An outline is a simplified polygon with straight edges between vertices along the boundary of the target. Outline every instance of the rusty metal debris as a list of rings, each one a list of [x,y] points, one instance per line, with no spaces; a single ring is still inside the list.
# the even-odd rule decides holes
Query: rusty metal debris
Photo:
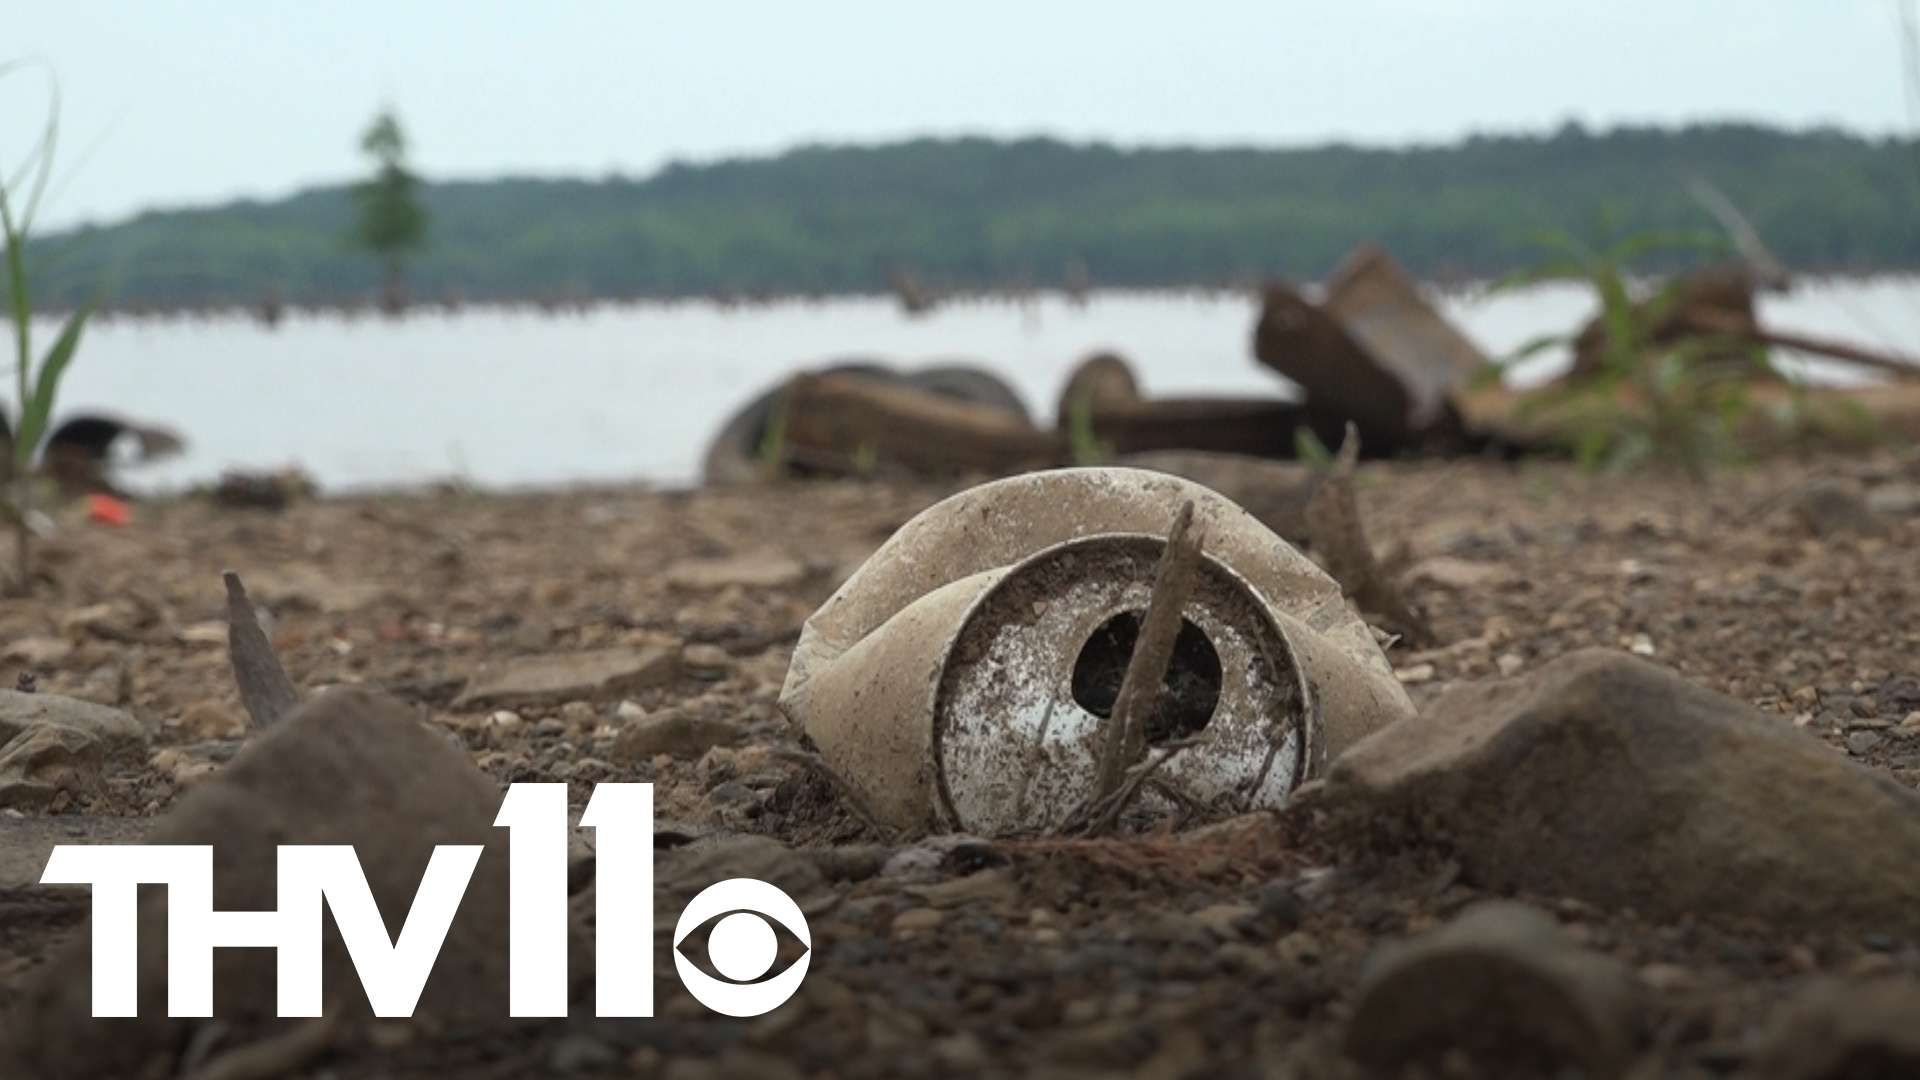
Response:
[[[1279,283],[1266,288],[1252,343],[1256,361],[1295,382],[1301,394],[1220,398],[1156,398],[1146,394],[1127,361],[1113,352],[1094,353],[1073,371],[1059,397],[1052,428],[1036,424],[1007,384],[977,365],[946,365],[906,374],[884,363],[856,359],[800,374],[755,398],[730,419],[710,446],[704,470],[708,483],[736,483],[792,474],[868,475],[891,471],[928,475],[1006,475],[1032,469],[1100,464],[1142,453],[1197,452],[1271,460],[1297,457],[1303,433],[1322,445],[1335,445],[1351,423],[1372,457],[1557,446],[1567,443],[1564,421],[1549,414],[1526,415],[1529,395],[1480,384],[1491,362],[1378,246],[1367,242],[1350,254],[1328,279],[1320,301]],[[1920,361],[1847,343],[1762,327],[1753,300],[1758,270],[1734,265],[1686,276],[1656,309],[1644,308],[1646,345],[1657,349],[1703,338],[1730,358],[1747,358],[1760,345],[1810,352],[1897,379],[1920,377]],[[1752,388],[1757,401],[1777,392],[1852,419],[1864,411],[1886,433],[1920,432],[1920,391],[1887,395],[1835,389],[1800,391],[1775,378]],[[1575,338],[1571,381],[1599,375],[1610,347],[1597,319]]]
[[[1324,303],[1315,305],[1290,288],[1276,285],[1267,289],[1253,344],[1258,361],[1297,382],[1304,389],[1307,403],[1357,425],[1363,440],[1383,454],[1461,441],[1464,432],[1452,398],[1487,366],[1487,358],[1427,302],[1416,286],[1376,245],[1366,244],[1347,257],[1329,281]]]
[[[964,455],[1006,470],[1033,457],[1033,444],[1020,439],[1037,434],[1024,403],[1008,384],[977,363],[944,363],[906,372],[878,360],[845,360],[789,378],[757,395],[729,418],[709,444],[702,468],[707,484],[753,483],[787,471],[856,472],[869,465],[903,463],[887,450],[900,450],[900,428],[929,423],[936,430],[956,429],[940,446],[967,442],[980,430],[990,439],[1013,440],[1011,447],[968,448]],[[928,461],[938,452],[905,440],[906,461]],[[849,416],[833,415],[844,408]]]
[[[1096,775],[1176,516],[1183,503],[1193,504],[1193,528],[1206,534],[1164,673],[1157,685],[1139,749],[1107,769],[1142,767],[1128,820],[1202,820],[1278,804],[1346,746],[1413,710],[1367,626],[1348,608],[1335,581],[1244,512],[1214,492],[1166,474],[1107,468],[1036,473],[975,487],[934,506],[900,529],[805,625],[780,700],[782,709],[806,731],[831,769],[884,827],[907,835],[946,831],[1002,835],[1061,832],[1096,801]]]

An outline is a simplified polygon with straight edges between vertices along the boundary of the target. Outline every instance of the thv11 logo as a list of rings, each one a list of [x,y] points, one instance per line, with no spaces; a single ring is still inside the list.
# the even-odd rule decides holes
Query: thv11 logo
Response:
[[[54,849],[40,883],[92,886],[92,1016],[129,1017],[137,1014],[137,885],[167,885],[168,1016],[205,1017],[212,1013],[212,949],[219,947],[267,947],[277,950],[278,1014],[283,1017],[319,1017],[322,1003],[322,902],[330,910],[375,1014],[386,1018],[412,1015],[483,849],[478,845],[436,845],[398,938],[390,940],[356,854],[350,845],[280,845],[277,854],[277,911],[213,911],[211,846],[61,845]],[[695,998],[717,1012],[742,1018],[777,1008],[797,990],[807,970],[812,944],[805,916],[787,893],[762,880],[737,877],[711,885],[691,900],[675,925],[673,956],[680,978]],[[512,1017],[562,1017],[568,1013],[567,784],[517,783],[511,785],[494,825],[510,828],[510,1009]],[[653,785],[649,783],[598,784],[580,821],[596,831],[596,1015],[603,1017],[650,1017],[653,1013]],[[709,957],[727,982],[704,973],[679,951],[689,933],[722,914],[709,937]],[[776,935],[763,916],[774,918],[809,949],[787,970],[763,979],[777,957]]]

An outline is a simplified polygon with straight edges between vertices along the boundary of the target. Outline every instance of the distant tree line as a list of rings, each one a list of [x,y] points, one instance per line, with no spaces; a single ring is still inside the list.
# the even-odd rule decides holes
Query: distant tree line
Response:
[[[408,284],[415,302],[819,294],[886,291],[903,272],[938,289],[992,290],[1058,287],[1072,275],[1099,287],[1186,287],[1322,277],[1355,243],[1374,238],[1415,273],[1448,280],[1492,276],[1538,261],[1530,236],[1545,228],[1585,235],[1608,206],[1619,230],[1715,226],[1687,191],[1689,177],[1703,176],[1729,195],[1788,266],[1812,273],[1920,268],[1920,158],[1912,141],[1739,125],[1591,132],[1571,124],[1545,137],[1475,137],[1454,145],[1387,149],[1334,145],[1300,149],[1123,149],[1050,140],[920,140],[875,147],[810,146],[768,158],[669,166],[647,179],[445,181],[420,188],[434,227],[430,244],[409,261]],[[355,226],[350,188],[320,188],[276,202],[145,213],[124,223],[46,238],[48,251],[78,238],[45,279],[48,302],[74,302],[105,281],[114,307],[250,304],[269,289],[293,303],[357,303],[381,291],[382,268],[341,241]]]

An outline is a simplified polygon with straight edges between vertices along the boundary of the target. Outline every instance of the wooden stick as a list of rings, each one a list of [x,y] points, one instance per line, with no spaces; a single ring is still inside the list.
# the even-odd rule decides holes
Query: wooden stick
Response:
[[[1150,601],[1106,728],[1106,736],[1097,767],[1093,799],[1097,803],[1119,790],[1129,766],[1141,756],[1145,747],[1145,726],[1158,700],[1182,621],[1182,611],[1191,592],[1205,537],[1191,530],[1194,508],[1190,500],[1183,504],[1174,522],[1155,575]]]
[[[1305,515],[1313,552],[1323,560],[1328,573],[1361,611],[1379,621],[1385,629],[1404,638],[1415,648],[1429,648],[1438,643],[1423,614],[1409,604],[1396,583],[1380,566],[1367,539],[1359,511],[1353,478],[1360,441],[1356,426],[1350,422],[1333,467],[1309,501]]]
[[[1686,324],[1700,331],[1753,341],[1762,344],[1809,352],[1909,379],[1920,377],[1920,359],[1879,352],[1840,342],[1789,332],[1750,328],[1711,312],[1689,312],[1683,317]]]
[[[231,570],[223,573],[228,600],[230,658],[241,700],[256,727],[264,729],[278,722],[298,706],[301,698],[286,673],[259,623],[252,604],[238,575]]]

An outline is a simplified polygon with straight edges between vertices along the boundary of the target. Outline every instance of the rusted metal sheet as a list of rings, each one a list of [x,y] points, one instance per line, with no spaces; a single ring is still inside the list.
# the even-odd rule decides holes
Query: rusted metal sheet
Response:
[[[1099,353],[1082,362],[1071,375],[1057,405],[1057,427],[1071,438],[1076,429],[1084,431],[1110,454],[1123,455],[1164,451],[1189,451],[1268,458],[1289,458],[1295,456],[1297,433],[1304,427],[1326,444],[1336,444],[1344,432],[1345,418],[1315,404],[1271,398],[1189,398],[1149,399],[1142,395],[1130,365],[1113,353]]]
[[[1473,380],[1490,362],[1477,346],[1434,309],[1415,284],[1378,246],[1368,243],[1352,252],[1329,280],[1322,309],[1339,322],[1349,335],[1405,388],[1409,401],[1408,427],[1416,431],[1428,430],[1440,419],[1454,391]]]
[[[797,375],[789,385],[785,402],[783,457],[792,462],[829,471],[850,472],[876,467],[901,467],[921,473],[956,473],[972,470],[1005,473],[1060,464],[1068,457],[1064,436],[1036,428],[1024,418],[992,406],[947,398],[906,385],[882,383],[851,374]]]
[[[1258,360],[1303,386],[1309,405],[1355,422],[1370,453],[1391,453],[1457,437],[1461,430],[1450,399],[1488,364],[1486,357],[1427,302],[1413,282],[1377,248],[1369,243],[1350,255],[1330,280],[1325,302],[1317,306],[1284,285],[1268,288],[1255,335],[1255,352]]]

